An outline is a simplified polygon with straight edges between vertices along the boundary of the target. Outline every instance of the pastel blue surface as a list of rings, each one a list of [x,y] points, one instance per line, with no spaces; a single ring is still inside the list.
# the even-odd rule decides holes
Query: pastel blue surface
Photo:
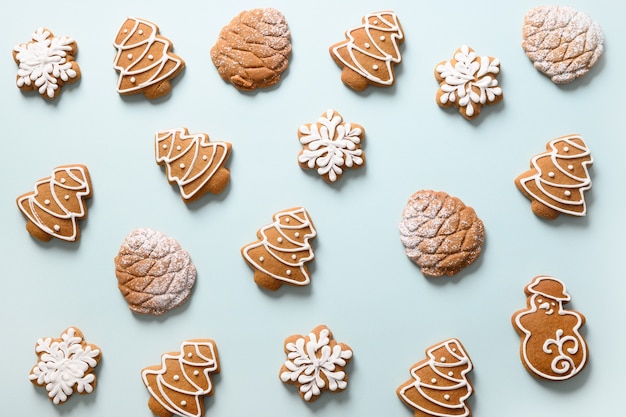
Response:
[[[520,46],[523,14],[539,3],[524,0],[505,4],[482,0],[472,2],[346,1],[198,2],[108,1],[96,6],[80,2],[70,5],[36,0],[3,4],[0,16],[0,90],[3,130],[0,196],[2,286],[0,292],[0,414],[19,416],[151,416],[139,370],[159,362],[161,353],[177,350],[182,339],[207,337],[217,341],[223,371],[214,378],[216,395],[206,401],[206,416],[412,416],[394,392],[408,378],[411,365],[424,358],[424,349],[449,337],[460,338],[475,364],[470,376],[476,392],[469,402],[476,417],[546,415],[588,416],[621,413],[626,367],[624,356],[626,312],[622,299],[626,284],[622,262],[625,247],[624,185],[626,148],[622,126],[626,109],[623,78],[626,2],[571,0],[568,5],[585,12],[602,25],[606,39],[604,56],[587,77],[559,87],[535,69]],[[525,307],[524,286],[541,273],[564,280],[573,299],[569,306],[587,316],[584,333],[591,353],[588,367],[573,380],[554,384],[534,379],[519,360],[519,338],[510,322],[512,313]],[[427,279],[406,257],[397,231],[401,213],[411,193],[421,189],[443,190],[474,208],[486,226],[486,244],[479,260],[454,278]],[[189,303],[159,318],[133,315],[117,287],[113,260],[125,235],[137,227],[150,227],[176,238],[190,254],[199,274]],[[281,9],[291,27],[293,52],[289,66],[277,88],[245,94],[221,80],[208,54],[221,28],[242,10],[266,5]],[[591,171],[593,187],[588,194],[588,217],[544,221],[536,217],[512,181],[551,138],[578,132],[587,142],[595,161]],[[276,211],[299,205],[307,208],[317,228],[311,286],[304,288],[282,288],[273,294],[258,288],[239,252]],[[327,50],[366,14],[383,8],[397,11],[406,35],[395,87],[357,93],[345,87]],[[79,243],[39,242],[29,236],[14,201],[56,166],[81,162],[90,168],[94,191]],[[156,130],[181,126],[233,144],[230,184],[223,193],[186,206],[154,160],[153,137]],[[114,36],[127,15],[155,21],[187,65],[167,98],[151,102],[141,97],[121,97],[116,91],[117,73],[113,70]],[[285,336],[306,332],[323,323],[354,350],[348,389],[339,395],[325,393],[315,404],[308,404],[278,378]],[[31,385],[27,374],[36,363],[35,342],[40,337],[58,337],[67,326],[76,326],[103,351],[95,393],[85,396],[76,395],[60,408],[51,404],[44,389]],[[504,100],[470,123],[454,110],[441,110],[435,103],[434,67],[463,44],[500,59]],[[365,127],[366,168],[347,172],[333,187],[297,164],[297,127],[314,121],[329,107]],[[54,102],[17,90],[11,50],[40,26],[77,39],[82,80],[65,88]]]

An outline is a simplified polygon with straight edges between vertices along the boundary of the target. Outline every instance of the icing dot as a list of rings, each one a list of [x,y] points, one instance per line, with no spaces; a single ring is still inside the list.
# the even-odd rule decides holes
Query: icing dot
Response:
[[[65,178],[61,178],[60,181],[63,185],[66,181],[66,179]]]
[[[58,225],[54,225],[53,229],[58,232],[59,230],[60,232],[60,226]]]
[[[449,394],[445,394],[444,397],[445,400],[449,400],[450,399],[450,395]]]
[[[290,222],[290,218],[288,217],[285,218],[285,223],[289,223]]]
[[[131,60],[133,59],[133,55],[129,53],[127,56],[128,59]]]
[[[298,259],[297,258],[297,255],[294,254],[290,257],[294,260]]]
[[[287,270],[286,273],[289,277],[292,273],[292,271],[291,270]]]
[[[431,383],[435,384],[437,382],[436,378],[432,378],[431,381]]]
[[[372,68],[374,70],[378,70],[379,68],[379,66],[377,65],[373,65]]]
[[[174,375],[173,378],[176,382],[177,381],[180,379],[179,375]]]
[[[379,39],[382,41],[386,41],[384,40],[386,39],[384,35],[381,35]]]
[[[366,49],[369,49],[371,45],[369,43],[365,43],[364,46]]]
[[[131,77],[130,80],[130,82],[134,84],[136,81],[135,77]]]
[[[278,243],[282,243],[283,241],[284,240],[280,237],[278,237],[277,240]]]
[[[64,198],[65,200],[69,200],[70,198],[70,196],[69,195],[65,195]]]
[[[182,169],[186,168],[185,167],[185,164],[183,163],[182,163],[178,166]]]
[[[565,146],[563,149],[564,152],[569,152],[569,147]]]
[[[297,238],[300,237],[300,233],[298,232],[297,232],[293,235]]]
[[[188,403],[184,400],[182,400],[180,404],[182,405],[180,406],[186,406],[187,404]]]
[[[440,360],[442,362],[446,362],[446,358],[445,357],[441,357]]]
[[[550,178],[554,178],[555,177],[555,173],[551,171],[548,173],[548,175]]]
[[[377,19],[373,20],[372,24],[373,23],[375,25],[379,23],[379,22]]]
[[[458,350],[456,348],[452,348],[452,352],[456,352]]]
[[[176,150],[180,151],[182,149],[180,145],[179,144],[176,148]]]
[[[141,30],[138,30],[138,34],[141,35],[143,35],[144,31],[143,33],[143,30],[139,29]]]
[[[193,355],[190,351],[187,355],[188,358],[191,358]]]
[[[195,370],[193,374],[194,376],[198,376],[200,372],[197,370]]]
[[[453,371],[449,371],[448,374],[448,376],[453,376],[454,375]]]
[[[127,34],[125,33],[128,33],[128,29],[124,29],[123,32],[123,33]]]
[[[264,261],[264,257],[262,256],[260,256],[259,259],[260,262],[263,262]]]
[[[155,57],[151,54],[149,54],[148,57],[149,60],[153,60],[154,58]]]
[[[49,205],[50,204],[50,200],[48,199],[47,198],[44,202],[45,205]]]
[[[564,192],[565,196],[569,197],[571,196],[571,192],[568,190],[567,190]]]
[[[163,144],[162,147],[163,149],[167,149],[167,144]]]
[[[574,168],[574,166],[572,165],[568,165],[568,170],[573,170]]]
[[[208,156],[207,155],[203,155],[202,159],[205,161],[208,160]]]

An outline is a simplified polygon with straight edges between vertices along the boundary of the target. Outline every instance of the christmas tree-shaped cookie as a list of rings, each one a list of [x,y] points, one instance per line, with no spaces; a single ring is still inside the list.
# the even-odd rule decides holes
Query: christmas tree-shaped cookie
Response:
[[[217,348],[214,341],[210,339],[191,339],[181,343],[180,352],[172,352],[161,355],[161,364],[144,368],[141,373],[143,381],[151,396],[148,402],[148,406],[154,414],[160,417],[171,417],[172,415],[188,417],[201,417],[204,413],[204,404],[203,397],[213,395],[213,387],[210,374],[219,372],[220,368]]]
[[[178,128],[158,131],[155,136],[155,155],[157,164],[165,166],[168,181],[172,184],[178,184],[183,201],[187,203],[197,200],[207,192],[218,194],[226,187],[230,177],[230,172],[224,166],[230,154],[231,144],[227,142],[210,142],[208,135],[203,133],[189,135],[187,128]]]
[[[341,78],[344,83],[356,91],[360,91],[371,85],[387,88],[395,83],[394,66],[402,61],[399,46],[404,40],[403,31],[396,14],[391,11],[380,11],[363,16],[361,25],[350,29],[345,34],[346,40],[333,45],[329,49],[331,55],[337,64],[343,68]]]
[[[308,213],[303,207],[296,207],[279,212],[275,214],[273,223],[262,227],[257,233],[258,240],[241,248],[242,255],[246,261],[254,270],[254,280],[260,286],[269,290],[277,290],[281,285],[286,284],[298,286],[308,285],[310,281],[309,273],[306,263],[314,258],[314,253],[309,241],[316,236],[316,231]]]
[[[518,176],[515,180],[515,184],[522,193],[532,201],[531,208],[536,215],[548,219],[555,219],[560,214],[568,214],[574,216],[586,216],[586,204],[584,196],[584,192],[590,189],[592,185],[589,174],[588,167],[592,165],[593,161],[590,151],[580,135],[574,134],[554,139],[546,144],[547,152],[534,156],[531,160],[531,169]]]
[[[413,409],[414,417],[433,417],[460,416],[467,417],[471,416],[471,411],[466,401],[474,391],[471,384],[466,375],[474,368],[471,361],[460,341],[456,339],[449,339],[441,343],[432,346],[426,350],[427,358],[415,364],[410,371],[412,378],[397,388],[396,393],[405,404]]]
[[[159,29],[155,24],[146,20],[135,18],[127,18],[117,34],[114,44],[117,51],[114,61],[114,67],[119,73],[117,90],[122,95],[142,93],[149,99],[158,98],[170,92],[171,87],[170,80],[179,74],[183,69],[185,64],[183,59],[171,52],[172,44],[170,40],[158,34]]]
[[[18,207],[27,220],[26,228],[33,237],[43,241],[48,241],[53,237],[67,241],[75,241],[79,239],[80,231],[77,221],[86,217],[87,211],[85,199],[91,197],[92,191],[90,176],[86,166],[76,164],[56,167],[53,171],[51,176],[38,180],[35,185],[35,190],[19,196],[16,200]]]

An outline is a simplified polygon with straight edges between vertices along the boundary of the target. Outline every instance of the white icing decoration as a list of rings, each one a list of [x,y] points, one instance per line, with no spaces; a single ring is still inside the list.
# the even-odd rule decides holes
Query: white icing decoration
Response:
[[[500,70],[498,58],[490,58],[486,56],[478,57],[474,51],[466,45],[462,45],[453,58],[457,61],[453,66],[450,60],[436,66],[436,71],[441,79],[440,89],[443,93],[439,98],[441,104],[456,103],[461,107],[465,108],[465,114],[469,117],[474,115],[476,105],[480,106],[495,101],[497,96],[502,96],[502,90],[499,86],[496,77]]]
[[[397,64],[401,62],[401,55],[399,49],[398,40],[403,39],[403,34],[398,21],[397,15],[390,11],[384,11],[366,15],[364,18],[365,23],[360,26],[349,29],[346,33],[348,40],[337,45],[332,48],[332,52],[336,58],[346,66],[372,82],[388,86],[394,84],[394,78],[392,68],[392,64]],[[360,53],[377,60],[383,61],[387,70],[385,74],[388,78],[384,79],[369,72],[356,58],[355,52]],[[394,49],[391,54],[378,47],[377,43],[372,36],[371,30],[382,31],[390,34]],[[358,47],[355,42],[354,32],[361,32],[362,30],[370,41],[364,44],[365,50]],[[339,51],[345,48],[350,60],[344,59]],[[370,23],[372,16],[377,18],[381,21],[374,20]],[[380,36],[380,41],[384,41],[386,36]],[[375,47],[370,51],[372,45]],[[377,25],[382,22],[380,26]]]
[[[114,42],[114,46],[117,50],[116,56],[114,60],[114,67],[119,73],[117,89],[118,93],[130,93],[150,86],[159,83],[178,71],[183,64],[182,60],[174,55],[168,54],[171,45],[170,41],[163,37],[157,36],[158,30],[157,26],[153,23],[142,19],[134,18],[127,18],[133,23],[133,27],[128,33],[125,29],[122,33],[127,34],[119,43]],[[127,67],[119,65],[122,54],[128,50],[140,47],[141,45],[143,50],[135,62]],[[146,80],[132,87],[122,88],[122,81],[126,77],[143,74],[149,72],[153,74]],[[142,61],[143,57],[150,51],[157,49],[162,57],[148,66],[136,69],[136,68]],[[135,43],[129,43],[136,30],[141,35],[143,30],[137,30],[140,24],[146,25],[150,28],[150,32],[148,36]],[[165,66],[172,63],[170,70],[164,71]]]
[[[321,373],[328,381],[328,390],[333,391],[342,390],[347,387],[346,373],[342,371],[335,371],[336,367],[346,366],[347,362],[353,355],[352,349],[343,349],[340,344],[335,344],[331,349],[329,336],[330,331],[324,327],[319,333],[319,340],[315,333],[311,333],[306,337],[300,337],[294,342],[287,343],[285,347],[288,359],[283,365],[289,370],[280,373],[280,379],[284,382],[291,381],[301,383],[300,390],[303,394],[304,401],[310,401],[313,397],[321,394],[321,389],[326,387],[324,380],[320,377]]]
[[[164,353],[161,358],[161,366],[158,370],[146,368],[142,372],[142,379],[153,399],[171,413],[185,417],[200,417],[202,396],[209,394],[213,390],[210,374],[218,370],[218,364],[216,358],[216,347],[208,340],[196,341],[190,340],[182,342],[179,354]],[[186,390],[167,382],[164,376],[169,367],[173,367],[175,362],[182,372],[183,382],[179,385],[190,386],[191,390]],[[194,408],[199,413],[193,414],[188,410],[179,407],[188,405],[185,401],[176,404],[170,396],[173,392],[194,398]],[[203,374],[205,379],[201,382],[206,388],[201,387],[198,383],[189,377],[186,372],[190,367],[199,368],[193,371],[195,375]],[[186,347],[193,349],[196,353],[195,357],[190,351],[186,356],[183,352]],[[200,348],[209,348],[208,356],[202,355]],[[154,384],[150,384],[150,379],[154,379]]]
[[[363,133],[362,129],[358,127],[353,128],[351,123],[344,123],[340,114],[333,110],[328,110],[318,119],[317,123],[299,126],[300,143],[308,147],[304,149],[298,157],[298,161],[313,170],[316,166],[318,175],[327,175],[331,182],[336,181],[343,172],[343,167],[360,166],[364,164],[363,151],[359,147]]]
[[[310,283],[310,277],[305,267],[305,263],[314,259],[314,253],[309,242],[310,239],[316,237],[316,232],[306,210],[300,206],[290,211],[278,213],[274,215],[274,222],[261,228],[259,232],[261,240],[248,245],[241,250],[244,257],[253,267],[275,279],[287,282],[294,285],[306,285]],[[304,279],[301,281],[297,280],[271,272],[250,256],[249,252],[262,247],[273,258],[287,267],[299,268],[299,275]],[[267,236],[267,231],[277,231],[289,244],[289,248],[276,246],[271,243]],[[302,241],[292,239],[285,233],[295,230],[299,230],[303,231],[309,229],[304,233]],[[286,253],[300,254],[300,257],[292,258],[293,262],[288,262],[282,259],[282,255]],[[281,216],[289,216],[295,220],[295,224],[281,224]],[[259,257],[260,262],[263,262],[263,257]]]
[[[96,367],[100,349],[92,349],[90,345],[82,346],[83,338],[77,334],[75,328],[69,328],[61,336],[61,341],[52,341],[53,338],[39,339],[35,349],[38,354],[43,352],[37,365],[33,368],[29,377],[31,381],[36,381],[38,385],[44,385],[54,404],[63,403],[75,390],[79,393],[91,393],[94,388],[95,374],[87,373],[88,369]]]
[[[88,175],[85,168],[81,166],[65,166],[55,168],[50,177],[39,180],[35,184],[35,191],[22,196],[17,200],[17,204],[20,210],[32,223],[45,232],[61,240],[72,241],[76,240],[78,233],[77,219],[85,217],[86,213],[83,197],[90,195],[91,191],[89,183],[86,179]],[[48,227],[37,213],[41,212],[61,220],[71,220],[72,232],[69,234],[58,234],[60,227],[57,229],[58,225],[52,228]],[[71,211],[63,205],[57,193],[58,189],[62,189],[72,191],[76,193],[76,199],[78,203],[78,211]],[[56,206],[62,210],[60,214],[48,208],[38,200],[39,194],[39,189],[47,189],[52,197]],[[65,177],[58,181],[54,179],[62,173],[77,183],[73,186],[67,186]]]
[[[16,82],[18,87],[29,86],[33,84],[37,87],[40,94],[53,98],[58,87],[58,79],[66,82],[71,79],[77,77],[78,73],[72,67],[72,62],[67,61],[67,52],[72,50],[72,45],[75,41],[69,37],[54,37],[49,31],[39,28],[30,36],[34,42],[18,45],[13,50],[17,53],[15,57],[18,62],[18,72]]]
[[[398,392],[403,401],[412,407],[428,415],[441,417],[456,416],[470,416],[470,411],[465,402],[473,392],[472,385],[468,383],[466,374],[472,370],[473,366],[466,353],[460,347],[453,352],[451,344],[459,344],[457,340],[449,339],[427,350],[428,361],[421,361],[417,367],[412,368],[410,372],[414,380],[411,384],[403,384]],[[426,373],[434,372],[447,382],[439,385],[429,384],[420,377],[420,372],[426,367]],[[443,395],[445,403],[437,400],[432,394],[456,391],[463,393],[454,404],[449,402],[451,396],[447,393]],[[418,394],[426,401],[425,405],[421,405],[412,400],[407,393],[408,390],[417,390]],[[452,371],[445,375],[442,370],[452,367],[457,368],[463,367],[459,378],[452,378]],[[441,357],[439,361],[435,358],[435,351],[445,348],[449,355],[448,360],[442,361],[446,357]],[[450,412],[440,411],[433,415],[433,410],[426,408],[429,404],[433,404],[433,408],[448,410]]]
[[[58,224],[55,224],[53,227],[53,228],[56,232],[60,231],[61,228],[60,227]]]
[[[515,327],[520,331],[523,336],[521,343],[521,356],[527,368],[536,375],[549,380],[557,381],[571,378],[583,369],[587,361],[587,349],[585,341],[580,332],[580,328],[585,322],[584,316],[575,311],[564,309],[563,304],[571,300],[562,281],[550,276],[537,276],[527,288],[530,294],[529,307],[514,316]],[[557,282],[561,289],[561,295],[543,293],[537,287],[545,281]],[[550,359],[550,370],[539,369],[537,365],[545,359]],[[534,329],[528,329],[522,322],[534,322]],[[547,337],[542,341],[536,339],[553,333],[554,337]],[[533,363],[530,358],[538,358],[538,363]],[[545,301],[541,296],[553,300],[550,302]],[[537,332],[541,336],[533,335],[533,331]],[[564,323],[569,323],[567,328],[563,327]],[[549,306],[556,306],[556,310]]]
[[[561,213],[577,216],[586,216],[586,203],[584,197],[584,192],[590,189],[592,185],[588,169],[593,163],[593,159],[581,136],[574,134],[555,139],[549,142],[547,147],[549,151],[534,156],[531,160],[531,165],[537,173],[519,180],[520,184],[528,194],[546,206]],[[564,183],[548,181],[541,177],[543,173],[538,161],[544,158],[549,158],[550,164],[560,174],[566,177]],[[561,167],[560,160],[579,160],[583,168],[584,176],[579,177]],[[573,200],[560,198],[547,190],[545,186],[558,189],[574,188],[580,197]],[[573,155],[564,155],[559,153],[558,146],[562,142],[568,143],[568,149],[573,148],[580,152]],[[559,207],[547,200],[546,196],[570,208]],[[529,188],[529,184],[537,187],[539,193]],[[550,178],[554,177],[548,174]]]
[[[229,153],[227,142],[211,142],[206,134],[202,133],[196,134],[188,134],[184,128],[171,129],[158,131],[155,136],[155,159],[158,164],[164,164],[168,167],[173,165],[177,160],[191,153],[192,157],[189,170],[179,177],[167,168],[167,177],[169,182],[178,184],[183,199],[191,199],[206,185],[223,166]],[[167,149],[166,143],[169,143],[170,152],[159,152],[159,145],[163,144],[162,148]],[[183,142],[184,149],[179,145],[173,146],[177,138]],[[179,164],[181,169],[185,168],[184,163]],[[193,183],[194,187],[186,187]],[[176,148],[176,155],[172,150]]]
[[[51,204],[50,203],[50,201],[51,200],[48,199],[44,200],[44,204],[47,205]]]
[[[131,59],[132,61],[133,55],[129,53],[127,56],[127,57],[130,61]]]

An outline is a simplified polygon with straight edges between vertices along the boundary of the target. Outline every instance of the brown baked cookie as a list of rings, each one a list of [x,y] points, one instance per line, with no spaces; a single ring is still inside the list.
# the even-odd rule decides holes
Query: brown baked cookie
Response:
[[[335,341],[332,333],[326,325],[320,325],[304,336],[298,334],[290,336],[284,341],[284,351],[287,357],[279,372],[279,377],[282,382],[298,387],[298,392],[302,399],[308,402],[316,401],[323,391],[340,392],[347,388],[348,376],[345,369],[353,356],[353,352],[348,345]]]
[[[117,33],[114,44],[117,52],[114,61],[114,67],[119,73],[117,92],[124,95],[143,93],[147,99],[154,99],[170,93],[171,87],[171,80],[183,70],[185,63],[182,58],[171,52],[173,47],[172,42],[159,34],[159,29],[157,25],[144,19],[128,17]]]
[[[191,291],[196,279],[196,269],[188,254],[175,239],[169,237],[160,232],[144,228],[132,231],[124,240],[117,255],[114,259],[116,276],[118,280],[118,287],[128,303],[131,310],[137,313],[146,314],[160,315],[185,303],[191,295]]]
[[[53,99],[59,95],[64,84],[77,81],[81,74],[80,69],[74,57],[77,52],[77,44],[75,40],[67,36],[59,37],[54,36],[51,31],[45,28],[38,28],[31,36],[31,41],[18,45],[13,50],[13,57],[18,66],[18,73],[16,79],[17,87],[24,91],[36,91],[43,97],[47,99]]]
[[[404,41],[404,34],[397,15],[392,11],[381,11],[371,13],[363,17],[361,25],[347,30],[345,34],[346,40],[336,43],[328,49],[333,60],[342,68],[341,80],[349,87],[357,91],[362,91],[370,85],[381,87],[391,87],[395,82],[394,66],[400,63],[402,59],[399,47]]]
[[[269,87],[278,83],[281,75],[288,68],[288,61],[291,51],[290,32],[285,18],[280,11],[272,8],[259,8],[242,12],[234,18],[221,31],[217,41],[210,51],[212,60],[217,69],[220,76],[239,90],[252,90]]]
[[[88,215],[85,199],[92,197],[92,187],[89,172],[86,166],[79,164],[61,166],[54,168],[51,176],[38,180],[35,184],[35,190],[21,195],[16,200],[19,209],[27,220],[26,228],[33,237],[43,241],[49,241],[52,237],[66,241],[77,241],[80,236],[80,229],[77,221],[84,218]]]
[[[479,257],[485,237],[485,232],[483,223],[476,214],[473,208],[467,206],[459,199],[442,192],[427,190],[421,190],[412,195],[402,213],[402,219],[399,226],[402,242],[405,247],[406,255],[419,266],[425,275],[434,277],[455,275],[462,269],[470,265]]]
[[[230,143],[219,141],[211,142],[206,133],[189,134],[187,128],[176,128],[158,131],[155,136],[155,157],[157,164],[165,166],[167,177],[169,183],[178,185],[183,201],[189,203],[195,201],[208,192],[219,194],[228,184],[231,172],[224,166],[228,159],[232,147]]]
[[[48,396],[54,404],[62,404],[75,392],[86,394],[92,393],[96,385],[95,369],[102,357],[101,352],[98,346],[86,342],[81,331],[75,327],[70,327],[63,332],[59,338],[48,337],[39,339],[36,344],[35,350],[39,358],[37,365],[32,368],[29,378],[33,384],[43,387],[48,391]]]
[[[545,380],[558,381],[569,379],[575,376],[586,366],[589,357],[587,345],[580,331],[586,320],[584,315],[577,311],[569,310],[564,307],[571,299],[562,281],[549,276],[536,276],[524,290],[527,297],[527,307],[514,313],[512,317],[513,326],[520,336],[520,357],[525,368],[534,376]]]
[[[148,405],[151,411],[159,417],[183,416],[188,417],[200,417],[204,415],[204,397],[214,395],[213,385],[211,374],[220,373],[220,365],[216,343],[210,339],[194,339],[181,342],[180,352],[170,352],[162,355],[160,364],[144,368],[141,373],[143,382],[150,394]]]
[[[592,185],[588,169],[594,162],[589,149],[580,135],[572,134],[549,141],[546,146],[547,151],[533,157],[530,163],[531,169],[518,176],[515,180],[516,187],[531,201],[531,210],[538,216],[551,220],[562,214],[566,214],[579,217],[586,215],[586,204],[584,192],[590,189]]]
[[[472,413],[467,401],[473,393],[473,387],[467,375],[474,368],[471,360],[461,342],[457,339],[449,339],[426,349],[427,358],[413,365],[410,371],[412,378],[397,388],[396,393],[403,402],[413,410],[415,417],[448,417],[458,416],[471,417]]]

